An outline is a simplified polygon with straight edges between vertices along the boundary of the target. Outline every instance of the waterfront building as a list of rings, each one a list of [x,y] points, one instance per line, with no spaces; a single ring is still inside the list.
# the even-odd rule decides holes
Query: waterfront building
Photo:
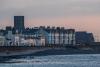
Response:
[[[41,27],[28,28],[24,29],[25,30],[21,33],[19,33],[18,29],[15,34],[13,34],[11,29],[9,26],[7,29],[8,31],[5,37],[6,39],[6,43],[8,43],[4,45],[9,46],[72,46],[78,44],[89,44],[94,42],[94,38],[92,33],[82,32],[75,32],[75,30],[73,29],[66,29],[63,27],[47,27],[47,28],[43,26],[39,26]]]
[[[12,27],[11,26],[7,26],[6,29],[7,33],[9,31],[12,31]]]
[[[46,37],[42,36],[40,38],[40,44],[41,46],[45,46],[45,38]]]
[[[58,46],[70,46],[75,45],[75,30],[74,29],[70,29],[58,28],[52,27],[51,29],[50,26],[48,30],[48,28],[44,28],[40,27],[42,28],[37,29],[37,31],[33,34],[37,36],[35,37],[37,37],[41,36],[45,38],[45,42],[46,46],[55,46],[53,45]]]
[[[6,33],[6,31],[2,29],[0,29],[0,36],[4,36]]]
[[[21,45],[20,42],[21,40],[19,36],[15,35],[14,42],[15,47],[16,46],[20,46]]]
[[[16,33],[17,34],[13,34],[12,31],[8,31],[5,36],[6,40],[6,41],[4,46],[19,46],[20,45],[21,37],[20,39],[20,34]]]
[[[4,46],[5,44],[5,37],[4,36],[0,36],[0,46]]]
[[[6,39],[5,46],[12,46],[14,41],[14,34],[13,36],[12,31],[8,31],[5,36]]]
[[[21,40],[21,44],[25,44],[23,45],[28,44],[25,46],[45,46],[45,38],[42,36],[40,36],[36,35],[38,36],[32,35],[22,35],[21,38],[22,42]]]
[[[84,31],[80,31],[75,33],[76,40],[76,44],[90,44],[94,42],[94,38],[92,33],[88,33]]]

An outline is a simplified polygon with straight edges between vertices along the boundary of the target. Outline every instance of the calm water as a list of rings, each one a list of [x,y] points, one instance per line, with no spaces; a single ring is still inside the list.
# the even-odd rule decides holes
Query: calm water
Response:
[[[43,56],[23,56],[20,58],[15,59],[15,58],[8,61],[7,62],[9,63],[0,63],[0,67],[57,67],[55,66],[60,67],[100,67],[100,54],[83,54],[81,55],[57,55]]]

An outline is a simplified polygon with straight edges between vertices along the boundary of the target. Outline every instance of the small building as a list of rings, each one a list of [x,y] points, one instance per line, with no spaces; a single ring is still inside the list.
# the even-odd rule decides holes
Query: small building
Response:
[[[5,37],[4,36],[0,36],[0,46],[4,46],[5,44]]]
[[[94,42],[94,38],[92,33],[88,33],[84,31],[78,31],[80,32],[76,32],[75,35],[76,40],[76,44],[92,44],[90,43]]]
[[[14,41],[14,34],[13,36],[12,31],[8,31],[8,32],[5,36],[6,39],[5,46],[12,46]]]

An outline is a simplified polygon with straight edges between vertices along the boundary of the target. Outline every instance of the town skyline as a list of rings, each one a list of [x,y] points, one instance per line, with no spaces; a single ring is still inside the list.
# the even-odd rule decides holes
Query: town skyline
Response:
[[[98,32],[100,31],[96,32],[92,30],[88,30],[88,29],[84,28],[85,26],[78,25],[74,23],[75,24],[75,26],[72,25],[70,25],[70,22],[69,25],[57,25],[57,24],[54,24],[52,25],[52,24],[47,24],[46,26],[45,24],[39,24],[39,23],[42,19],[41,20],[37,20],[35,19],[36,22],[38,22],[37,24],[34,25],[34,24],[32,24],[29,22],[29,23],[26,22],[26,16],[24,16],[25,17],[25,22],[24,22],[25,28],[34,28],[34,27],[44,26],[47,27],[50,26],[50,27],[64,27],[68,29],[75,29],[76,31],[84,31],[84,32],[90,32],[93,33],[94,37],[95,37],[95,41],[99,41],[100,40],[100,37]],[[14,27],[14,23],[13,22],[15,21],[13,20],[14,18],[13,18],[15,16],[11,17],[11,19],[9,19],[11,21],[6,26],[5,24],[2,26],[2,23],[0,27],[0,29],[6,29],[7,26],[11,26],[11,27]],[[58,21],[58,22],[61,22],[61,21]],[[20,14],[19,16],[21,16]],[[64,21],[62,23],[65,22]],[[77,26],[75,27],[75,26]],[[31,20],[30,20],[31,21]],[[88,20],[89,21],[89,20]],[[78,26],[79,26],[79,27]],[[79,28],[80,27],[80,28]]]
[[[53,1],[49,0],[41,0],[43,1],[39,0],[38,1],[34,0],[27,0],[29,1],[23,0],[1,0],[0,3],[0,27],[3,28],[7,26],[13,26],[13,16],[17,15],[21,15],[25,16],[25,25],[26,27],[43,26],[57,26],[69,28],[73,28],[77,30],[80,30],[92,32],[94,33],[94,35],[100,39],[100,31],[98,27],[100,26],[99,24],[100,18],[100,9],[99,11],[100,1],[98,0],[87,0],[89,1],[85,0],[56,0]]]
[[[100,28],[99,30],[100,24],[100,0],[0,0],[0,67],[18,67],[16,66],[23,67],[49,67],[74,67],[100,67],[100,41]]]

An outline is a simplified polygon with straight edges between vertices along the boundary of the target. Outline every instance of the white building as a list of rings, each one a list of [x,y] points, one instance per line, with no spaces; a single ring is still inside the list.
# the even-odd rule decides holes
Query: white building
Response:
[[[13,36],[12,31],[8,31],[8,35],[7,33],[5,37],[6,39],[6,41],[4,46],[12,46],[14,41],[14,34]]]
[[[15,35],[14,40],[14,42],[13,42],[15,46],[20,46],[20,42],[21,42],[20,36]]]
[[[0,36],[0,46],[4,46],[5,44],[5,37],[4,36]]]

